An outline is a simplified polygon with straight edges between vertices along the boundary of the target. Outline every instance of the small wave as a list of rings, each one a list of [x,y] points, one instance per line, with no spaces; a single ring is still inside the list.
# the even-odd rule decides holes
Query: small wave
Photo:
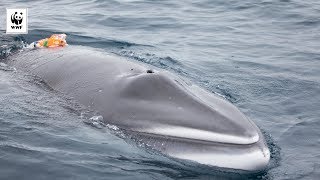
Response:
[[[29,147],[27,145],[23,144],[19,144],[15,142],[1,142],[0,145],[1,149],[7,152],[10,152],[12,154],[22,154],[31,156],[37,154],[39,151]]]
[[[175,59],[169,56],[161,57],[157,56],[156,54],[148,53],[142,53],[136,52],[132,50],[124,50],[120,51],[114,52],[114,54],[136,60],[144,63],[149,64],[162,69],[166,69],[167,70],[176,72],[178,74],[182,75],[186,75],[187,73],[184,69],[184,67],[182,63]]]
[[[134,43],[125,41],[112,39],[101,38],[96,38],[82,35],[72,34],[67,34],[68,36],[68,42],[69,44],[78,45],[86,45],[92,47],[106,49],[114,48],[118,49],[122,49],[130,47],[139,46],[143,46],[152,47],[151,45],[147,45]]]
[[[7,65],[7,64],[0,62],[0,70],[5,71],[14,71],[17,70],[13,67]]]
[[[14,53],[19,51],[20,50],[24,47],[25,47],[26,43],[25,38],[24,40],[23,36],[0,36],[0,40],[2,41],[0,48],[0,62],[2,58],[3,59],[4,59],[10,55]]]
[[[223,85],[217,85],[216,89],[219,90],[220,93],[214,92],[215,94],[219,95],[228,100],[232,102],[233,103],[235,103],[239,101],[238,97],[233,93],[231,93],[231,90],[227,88],[222,86]]]
[[[320,23],[320,19],[315,19],[315,18],[313,19],[308,19],[303,21],[297,22],[295,23],[298,25],[300,25],[304,27],[307,26],[312,27],[316,27],[314,28],[318,27],[318,26]]]
[[[276,168],[276,167],[280,166],[281,156],[281,148],[275,141],[271,135],[272,134],[267,133],[267,132],[260,128],[263,135],[264,135],[268,148],[269,146],[270,154],[270,161],[268,166],[268,170]]]

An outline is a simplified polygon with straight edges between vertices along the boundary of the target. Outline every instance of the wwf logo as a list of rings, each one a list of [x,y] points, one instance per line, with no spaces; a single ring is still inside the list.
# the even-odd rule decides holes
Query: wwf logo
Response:
[[[23,19],[23,14],[21,11],[20,13],[16,12],[15,13],[11,15],[11,22],[17,25],[20,25],[22,23]]]
[[[7,12],[6,17],[6,33],[9,34],[27,34],[28,32],[28,12],[27,8],[6,8]]]

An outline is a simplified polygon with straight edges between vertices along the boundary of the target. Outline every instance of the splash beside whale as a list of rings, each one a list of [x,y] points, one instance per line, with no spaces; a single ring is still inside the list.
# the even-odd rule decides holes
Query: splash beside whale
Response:
[[[161,152],[172,157],[195,161],[199,163],[218,167],[249,171],[258,171],[266,168],[270,158],[270,153],[262,133],[253,122],[244,116],[235,106],[223,99],[197,86],[187,82],[183,79],[169,72],[141,63],[129,61],[118,56],[106,54],[94,49],[78,46],[69,46],[64,48],[48,49],[36,49],[18,53],[8,58],[7,63],[19,69],[26,71],[39,77],[54,89],[74,98],[81,103],[99,112],[107,123],[116,125],[135,135]]]

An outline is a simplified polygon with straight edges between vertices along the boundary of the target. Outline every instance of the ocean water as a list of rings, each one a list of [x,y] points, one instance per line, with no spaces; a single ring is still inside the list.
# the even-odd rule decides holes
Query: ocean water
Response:
[[[271,153],[271,161],[267,170],[256,174],[245,174],[219,171],[214,168],[190,162],[180,161],[149,151],[147,147],[141,146],[111,125],[106,127],[85,123],[93,114],[77,103],[47,87],[40,79],[16,70],[0,62],[0,179],[319,179],[320,175],[320,14],[320,2],[316,0],[217,0],[213,1],[205,0],[176,1],[160,0],[117,0],[105,1],[101,0],[81,1],[70,0],[60,1],[45,0],[41,1],[1,1],[0,5],[0,58],[4,59],[11,54],[19,52],[23,44],[44,38],[54,33],[66,33],[68,44],[93,47],[128,58],[133,61],[141,61],[170,71],[187,78],[209,91],[220,94],[235,105],[259,126],[265,134]],[[16,8],[27,7],[29,15],[29,33],[25,35],[5,35],[5,8]]]

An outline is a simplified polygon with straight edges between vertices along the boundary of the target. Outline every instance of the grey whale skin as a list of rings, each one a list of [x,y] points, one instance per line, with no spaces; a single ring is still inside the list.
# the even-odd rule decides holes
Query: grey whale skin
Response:
[[[267,167],[270,157],[270,153],[262,133],[253,122],[244,116],[235,106],[223,99],[169,72],[137,62],[133,62],[117,56],[104,53],[98,50],[79,46],[69,46],[64,48],[28,50],[11,56],[7,63],[21,70],[26,71],[39,77],[53,89],[72,97],[80,103],[97,111],[103,116],[105,122],[119,127],[131,133],[162,153],[175,158],[189,160],[208,165],[223,168],[248,171],[258,171],[263,170]],[[153,69],[153,73],[147,73],[148,69]]]

